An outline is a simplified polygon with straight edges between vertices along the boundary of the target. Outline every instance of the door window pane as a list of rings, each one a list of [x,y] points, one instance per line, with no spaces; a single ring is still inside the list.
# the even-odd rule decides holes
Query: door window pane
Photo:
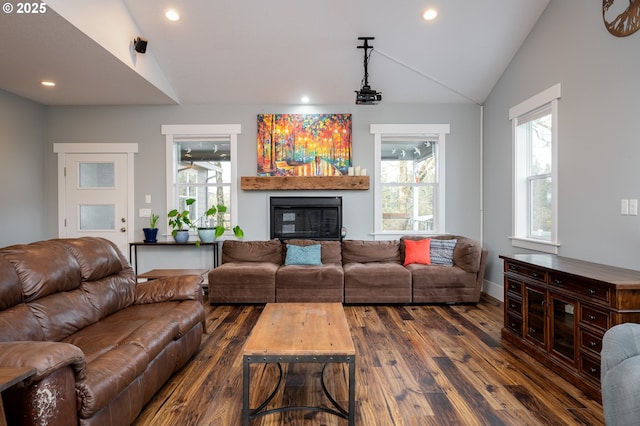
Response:
[[[98,162],[92,163],[84,162],[80,162],[78,175],[79,185],[80,188],[115,188],[115,163],[109,162]]]
[[[79,206],[79,220],[80,230],[115,230],[115,205],[111,204],[98,205],[94,204],[85,204]]]

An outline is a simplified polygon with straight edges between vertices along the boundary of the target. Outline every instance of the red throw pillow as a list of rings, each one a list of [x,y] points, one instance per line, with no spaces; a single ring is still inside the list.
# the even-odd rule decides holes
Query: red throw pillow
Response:
[[[426,238],[421,240],[410,240],[406,239],[404,240],[405,250],[405,259],[404,264],[405,266],[412,263],[429,265],[431,264],[430,253],[430,238]]]

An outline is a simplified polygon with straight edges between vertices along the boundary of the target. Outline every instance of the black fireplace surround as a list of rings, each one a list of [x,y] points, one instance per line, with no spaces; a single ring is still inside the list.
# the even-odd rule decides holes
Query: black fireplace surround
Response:
[[[270,197],[270,235],[272,239],[277,238],[282,240],[289,239],[336,240],[341,240],[342,230],[342,197]]]

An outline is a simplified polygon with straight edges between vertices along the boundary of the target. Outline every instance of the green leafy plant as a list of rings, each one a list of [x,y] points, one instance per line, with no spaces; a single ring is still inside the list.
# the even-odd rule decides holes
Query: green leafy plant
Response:
[[[192,205],[197,200],[190,198],[184,201],[186,206],[182,212],[177,209],[171,210],[168,214],[169,224],[172,228],[172,236],[176,235],[178,230],[193,228],[194,229],[198,228],[198,223],[210,223],[211,219],[216,218],[217,225],[210,227],[215,229],[215,236],[218,237],[222,236],[227,228],[224,227],[224,214],[227,210],[227,207],[221,204],[211,207],[207,210],[197,219],[193,221],[189,218],[189,213],[188,206]],[[244,232],[241,227],[236,225],[232,229],[234,235],[238,238],[244,237]],[[210,228],[207,225],[203,228]]]
[[[190,228],[194,227],[194,226],[189,217],[189,213],[188,206],[194,203],[195,199],[190,198],[185,201],[186,207],[181,211],[178,209],[174,209],[168,212],[168,221],[169,225],[172,229],[172,236],[175,237],[178,231],[183,230],[187,230]]]
[[[159,215],[157,214],[153,214],[153,212],[150,216],[150,228],[157,228],[157,224],[159,217]]]

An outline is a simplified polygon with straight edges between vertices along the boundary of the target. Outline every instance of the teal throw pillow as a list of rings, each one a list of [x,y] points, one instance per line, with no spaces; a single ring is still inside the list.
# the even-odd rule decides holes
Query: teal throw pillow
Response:
[[[291,244],[286,244],[286,252],[285,265],[322,265],[321,258],[321,244],[310,245],[304,247]]]
[[[434,265],[453,266],[453,254],[457,239],[440,240],[438,239],[431,239],[430,250],[431,264]]]

